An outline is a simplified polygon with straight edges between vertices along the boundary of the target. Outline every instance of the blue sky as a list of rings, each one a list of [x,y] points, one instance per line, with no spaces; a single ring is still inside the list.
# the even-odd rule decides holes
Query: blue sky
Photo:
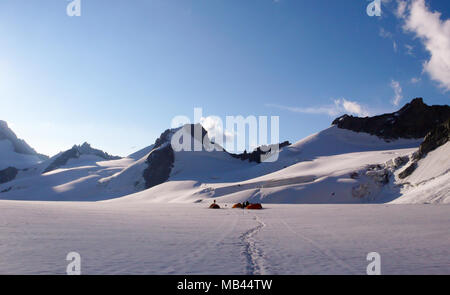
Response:
[[[449,73],[450,15],[450,1],[432,0],[421,6],[422,0],[406,1],[406,8],[402,10],[397,0],[383,0],[381,17],[370,17],[365,13],[369,0],[277,0],[141,0],[81,0],[81,16],[69,17],[66,13],[67,0],[2,0],[0,6],[0,119],[6,120],[17,134],[40,152],[51,155],[85,141],[112,154],[126,155],[153,142],[160,133],[169,127],[173,116],[184,115],[193,118],[193,107],[202,107],[204,116],[213,115],[223,117],[230,115],[280,116],[280,140],[295,141],[328,127],[333,119],[342,113],[375,114],[394,111],[415,97],[424,97],[427,104],[448,104],[450,93]]]

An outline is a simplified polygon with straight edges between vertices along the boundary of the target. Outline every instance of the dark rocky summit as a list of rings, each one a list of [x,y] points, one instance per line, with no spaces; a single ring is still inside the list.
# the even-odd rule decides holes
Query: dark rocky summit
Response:
[[[346,115],[340,117],[334,120],[332,124],[338,126],[339,128],[351,130],[357,132],[363,132],[375,135],[386,140],[394,140],[400,138],[423,138],[430,131],[450,118],[450,106],[446,105],[442,106],[437,105],[429,106],[424,103],[422,98],[416,98],[396,112],[372,117],[367,117],[363,118]]]
[[[94,155],[104,159],[105,160],[114,160],[121,159],[121,157],[109,155],[109,154],[97,149],[92,148],[89,144],[85,142],[84,144],[80,145],[75,145],[70,149],[58,155],[53,161],[43,172],[44,173],[50,172],[63,166],[67,164],[70,159],[78,159],[82,155]]]
[[[424,157],[427,153],[432,151],[443,145],[449,141],[450,141],[450,117],[447,121],[437,127],[425,136],[425,138],[421,145],[420,145],[418,153],[416,154],[416,158],[420,159]]]
[[[156,140],[153,148],[146,160],[147,166],[143,173],[143,177],[145,181],[145,188],[147,189],[160,184],[168,180],[175,161],[175,153],[171,144],[172,136],[179,130],[168,129]],[[209,139],[207,135],[207,131],[199,124],[188,124],[181,127],[185,134],[191,136],[191,151],[194,151],[194,139],[200,142],[206,141],[209,142]],[[181,145],[184,142],[180,142]]]

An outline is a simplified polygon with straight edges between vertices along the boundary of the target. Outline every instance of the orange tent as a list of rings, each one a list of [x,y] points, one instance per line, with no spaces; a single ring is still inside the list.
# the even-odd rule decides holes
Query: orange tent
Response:
[[[258,203],[254,204],[249,204],[246,208],[246,209],[257,210],[262,209],[262,205]]]
[[[234,204],[232,208],[243,208],[243,205],[241,203],[238,203]]]

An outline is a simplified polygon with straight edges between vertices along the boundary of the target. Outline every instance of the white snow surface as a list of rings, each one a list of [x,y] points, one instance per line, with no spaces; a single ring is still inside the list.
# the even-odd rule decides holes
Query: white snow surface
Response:
[[[450,207],[446,205],[291,205],[280,205],[266,204],[264,210],[258,211],[231,209],[220,203],[224,210],[207,210],[205,204],[159,204],[100,202],[93,203],[79,202],[52,202],[0,201],[0,274],[65,274],[68,263],[65,256],[73,250],[81,255],[81,274],[356,274],[365,275],[368,262],[365,258],[369,252],[381,253],[381,274],[450,274]]]

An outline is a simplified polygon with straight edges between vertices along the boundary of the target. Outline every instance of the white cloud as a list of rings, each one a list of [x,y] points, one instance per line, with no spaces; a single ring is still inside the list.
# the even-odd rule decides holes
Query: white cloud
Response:
[[[413,78],[412,77],[410,81],[412,84],[416,84],[420,82],[422,80],[420,78],[414,77]]]
[[[368,112],[358,103],[353,101],[349,101],[343,98],[335,101],[335,104],[338,108],[339,109],[341,105],[345,111],[349,113],[358,115],[363,116],[368,116]]]
[[[383,28],[380,28],[379,35],[384,38],[393,38],[393,34],[391,32],[387,31]]]
[[[316,114],[324,114],[330,116],[336,116],[343,113],[347,113],[359,116],[368,116],[369,114],[366,108],[359,103],[355,101],[346,100],[345,98],[342,98],[334,100],[334,104],[327,105],[315,107],[293,107],[274,104],[266,104],[267,107],[273,107],[297,113]]]
[[[423,67],[424,72],[428,73],[432,80],[437,81],[442,88],[446,91],[450,91],[450,19],[441,20],[442,13],[436,11],[432,12],[426,4],[424,0],[398,0],[397,16],[405,21],[403,28],[406,32],[411,32],[415,34],[415,37],[419,38],[427,50],[430,54],[430,59],[424,62]]]
[[[414,47],[412,45],[406,44],[405,43],[406,53],[407,55],[414,56],[413,49],[414,51]]]
[[[404,0],[397,0],[398,4],[396,12],[397,17],[403,17],[405,13],[407,5],[407,2]]]
[[[403,97],[402,90],[402,88],[399,82],[394,80],[392,80],[391,83],[391,87],[393,88],[394,92],[394,97],[392,101],[393,105],[398,106],[400,102]]]
[[[234,133],[227,131],[229,130],[224,130],[224,126],[223,122],[220,117],[213,116],[209,116],[207,117],[203,117],[200,119],[200,123],[203,127],[208,133],[209,138],[221,142],[219,138],[226,141],[227,139],[231,139],[234,137]]]

